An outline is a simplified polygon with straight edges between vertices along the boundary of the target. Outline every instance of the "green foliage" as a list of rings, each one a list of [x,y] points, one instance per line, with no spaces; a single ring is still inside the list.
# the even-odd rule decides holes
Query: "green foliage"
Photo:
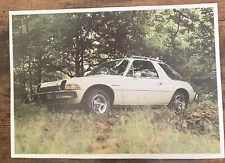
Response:
[[[158,57],[170,65],[175,69],[187,80],[194,85],[199,92],[207,94],[212,92],[214,99],[216,96],[216,73],[215,50],[213,8],[205,8],[203,9],[178,9],[162,10],[140,11],[129,11],[82,13],[54,14],[30,15],[13,16],[14,69],[16,98],[24,98],[28,94],[32,94],[39,82],[50,81],[61,79],[67,77],[81,76],[93,67],[109,59],[118,58],[133,55],[141,55],[145,56]]]
[[[14,111],[14,115],[16,118],[27,117],[35,117],[37,115],[42,115],[46,113],[47,113],[48,109],[44,106],[35,106],[37,105],[33,103],[27,104],[22,103],[20,100],[15,100],[14,103],[14,105],[16,109]]]

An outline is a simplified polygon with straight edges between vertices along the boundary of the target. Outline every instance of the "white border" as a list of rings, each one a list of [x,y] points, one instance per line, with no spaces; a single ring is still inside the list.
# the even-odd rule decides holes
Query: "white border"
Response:
[[[12,157],[15,152],[15,145],[14,128],[14,81],[13,64],[13,47],[12,30],[12,16],[10,13],[9,20],[9,34],[10,50],[10,123],[11,129],[10,127],[11,135],[11,155]]]
[[[219,43],[218,20],[218,10],[217,3],[207,3],[203,4],[194,4],[184,5],[150,6],[123,7],[92,8],[76,9],[49,10],[38,10],[16,11],[10,11],[9,13],[10,49],[10,63],[11,93],[10,98],[11,96],[11,106],[10,104],[11,112],[11,157],[14,158],[68,158],[73,159],[71,158],[82,159],[201,159],[220,158],[224,158],[224,135],[223,116],[222,95],[221,80],[220,57]],[[12,15],[20,15],[43,14],[47,14],[70,13],[75,13],[92,12],[127,11],[143,10],[164,9],[170,9],[193,8],[206,8],[210,7],[214,8],[214,24],[216,51],[215,49],[216,55],[216,67],[217,73],[218,107],[219,119],[220,141],[220,153],[213,154],[209,153],[203,154],[75,154],[71,155],[63,154],[15,154],[14,119],[14,91],[13,60],[13,51],[12,28]]]
[[[214,9],[214,26],[215,44],[216,61],[217,81],[217,86],[218,104],[218,109],[219,121],[220,139],[220,146],[221,154],[222,152],[225,157],[224,148],[224,130],[223,117],[223,113],[222,90],[221,72],[220,61],[220,57],[219,40],[219,33],[218,28],[219,30],[218,21],[218,6],[216,5]]]
[[[120,11],[130,11],[147,10],[151,10],[169,9],[173,9],[192,8],[199,8],[216,7],[217,5],[217,3],[205,3],[201,4],[197,4],[179,5],[173,5],[155,6],[143,6],[125,7],[109,7],[95,8],[69,9],[51,10],[33,10],[15,11],[11,11],[9,12],[13,15],[25,15],[42,14],[49,14],[68,13],[76,13],[95,12],[101,12]]]

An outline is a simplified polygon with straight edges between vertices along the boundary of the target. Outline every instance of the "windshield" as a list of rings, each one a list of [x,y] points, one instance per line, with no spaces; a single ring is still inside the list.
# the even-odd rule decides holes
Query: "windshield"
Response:
[[[128,64],[128,60],[124,60],[125,59],[121,60],[117,60],[106,62],[100,65],[96,68],[91,71],[88,75],[88,76],[91,75],[118,75],[122,76],[124,73],[126,69]]]
[[[172,68],[166,64],[159,64],[168,76],[169,77],[174,80],[181,80],[182,78],[180,74],[179,74]]]

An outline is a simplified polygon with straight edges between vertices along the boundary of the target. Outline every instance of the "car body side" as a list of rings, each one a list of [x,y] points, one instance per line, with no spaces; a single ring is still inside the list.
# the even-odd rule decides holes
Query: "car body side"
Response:
[[[79,85],[81,89],[77,90],[59,90],[58,92],[72,92],[76,93],[76,97],[71,99],[67,100],[67,102],[76,104],[81,103],[85,96],[91,89],[96,88],[100,88],[107,91],[111,94],[112,102],[115,105],[168,105],[170,102],[173,95],[176,91],[183,91],[188,97],[188,102],[192,102],[196,94],[190,84],[186,82],[179,80],[171,80],[168,76],[158,63],[157,61],[150,61],[154,66],[159,75],[157,79],[146,78],[142,78],[130,77],[126,76],[134,60],[135,59],[128,59],[129,62],[127,66],[126,70],[122,76],[116,75],[94,75],[82,77],[75,78],[71,78],[66,80],[66,84],[75,84]],[[41,88],[55,85],[56,86],[61,84],[62,80],[59,81],[51,82],[41,84]],[[48,92],[49,94],[53,94],[58,93],[56,92]],[[40,95],[47,93],[38,93]],[[56,100],[55,103],[60,102]]]

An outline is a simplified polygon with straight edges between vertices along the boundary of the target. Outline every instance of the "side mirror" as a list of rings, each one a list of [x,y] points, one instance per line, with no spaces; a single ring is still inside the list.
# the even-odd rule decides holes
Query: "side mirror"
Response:
[[[135,78],[140,78],[141,77],[141,73],[139,72],[135,72],[134,75]]]

